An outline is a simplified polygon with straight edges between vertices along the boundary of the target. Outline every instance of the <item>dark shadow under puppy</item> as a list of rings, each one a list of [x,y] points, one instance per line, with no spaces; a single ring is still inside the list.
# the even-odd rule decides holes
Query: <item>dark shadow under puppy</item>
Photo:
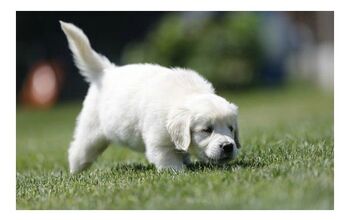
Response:
[[[187,164],[187,169],[191,171],[195,171],[214,170],[232,170],[240,168],[260,168],[265,166],[266,164],[259,162],[251,160],[252,161],[242,160],[237,160],[229,163],[221,164],[214,164],[199,162],[192,163],[188,165]]]
[[[187,165],[185,170],[183,171],[200,171],[217,170],[221,170],[225,171],[238,169],[241,168],[245,169],[246,168],[261,168],[267,165],[261,162],[262,161],[249,160],[243,159],[245,160],[238,160],[223,164],[214,164],[199,162],[194,162]],[[124,164],[119,164],[111,169],[112,172],[135,172],[142,173],[152,171],[157,172],[157,171],[154,165],[150,164],[134,163],[128,163]]]

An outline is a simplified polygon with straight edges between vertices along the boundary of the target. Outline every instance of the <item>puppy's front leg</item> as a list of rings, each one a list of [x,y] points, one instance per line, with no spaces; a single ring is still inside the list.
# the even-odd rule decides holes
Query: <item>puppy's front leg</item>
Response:
[[[149,162],[154,164],[159,171],[169,169],[175,171],[179,171],[184,170],[185,166],[184,162],[188,160],[188,155],[182,152],[180,152],[174,149],[165,148],[161,147],[157,148],[156,146],[156,148],[148,149],[146,152],[146,156]]]

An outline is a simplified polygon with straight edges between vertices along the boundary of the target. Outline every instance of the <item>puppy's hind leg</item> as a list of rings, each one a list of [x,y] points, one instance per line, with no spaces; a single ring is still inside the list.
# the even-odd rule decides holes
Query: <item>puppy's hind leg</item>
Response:
[[[69,165],[70,169],[70,173],[77,173],[89,167],[96,159],[107,147],[109,143],[103,134],[96,117],[93,115],[86,114],[86,113],[84,108],[78,119],[73,141],[71,143],[68,154]]]

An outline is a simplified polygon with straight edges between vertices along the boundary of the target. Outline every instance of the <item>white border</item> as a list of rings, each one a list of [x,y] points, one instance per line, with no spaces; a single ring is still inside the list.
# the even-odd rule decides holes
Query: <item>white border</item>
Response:
[[[89,1],[75,1],[67,0],[57,1],[33,0],[31,1],[23,1],[19,4],[15,4],[15,10],[63,10],[78,11],[85,10],[117,11],[121,10],[132,11],[144,10],[157,11],[183,11],[181,10],[190,11],[216,11],[214,10],[223,11],[248,10],[246,11],[259,10],[267,11],[272,10],[301,10],[305,11],[309,10],[313,11],[324,10],[334,10],[334,1],[322,0],[285,0],[281,1],[275,0],[243,0],[239,1],[229,0],[163,0],[149,0],[145,1],[139,0],[133,0],[121,1],[111,0]]]
[[[84,1],[61,0],[57,1],[33,0],[35,1],[19,1],[1,2],[0,36],[1,52],[0,58],[2,69],[1,92],[0,97],[2,101],[1,114],[1,137],[3,141],[1,155],[0,207],[3,218],[26,219],[70,219],[83,218],[87,220],[99,218],[105,220],[118,218],[125,219],[135,218],[150,219],[160,219],[199,218],[204,219],[227,218],[250,219],[309,219],[340,219],[349,218],[348,206],[349,186],[349,151],[350,147],[347,138],[349,131],[348,127],[349,121],[349,97],[350,92],[348,87],[350,72],[347,64],[350,62],[349,49],[349,13],[346,6],[346,2],[327,0],[246,0],[239,1],[209,0],[158,0],[137,0],[118,1],[114,0]],[[15,190],[15,159],[16,155],[15,148],[16,133],[15,126],[16,115],[15,106],[15,68],[16,58],[15,54],[16,36],[15,32],[16,24],[16,11],[24,10],[53,11],[59,10],[68,11],[97,10],[134,11],[143,10],[162,11],[190,10],[197,11],[203,10],[214,11],[238,10],[277,11],[282,10],[297,11],[318,10],[335,11],[335,149],[335,211],[172,211],[168,212],[162,211],[16,211]]]

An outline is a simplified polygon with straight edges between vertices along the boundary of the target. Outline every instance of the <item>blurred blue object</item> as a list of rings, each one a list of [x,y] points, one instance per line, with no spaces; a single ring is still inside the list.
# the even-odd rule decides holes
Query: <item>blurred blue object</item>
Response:
[[[266,12],[264,13],[260,13],[261,19],[260,33],[263,53],[262,59],[262,63],[260,76],[261,84],[270,85],[277,85],[283,83],[286,77],[287,72],[285,66],[288,56],[292,46],[291,41],[293,37],[294,29],[293,25],[286,13],[282,12]]]

